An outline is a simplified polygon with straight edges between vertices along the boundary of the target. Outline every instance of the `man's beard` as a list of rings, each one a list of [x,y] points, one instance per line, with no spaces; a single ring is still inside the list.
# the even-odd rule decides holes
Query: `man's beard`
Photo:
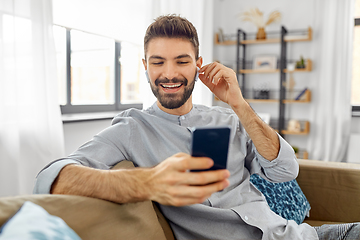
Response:
[[[188,85],[188,81],[185,77],[184,80],[174,78],[170,80],[166,78],[164,79],[156,79],[154,85],[150,83],[151,89],[153,93],[157,99],[164,108],[171,109],[176,109],[180,107],[185,104],[190,97],[193,91],[195,83],[195,80],[190,83],[190,85]],[[180,97],[178,93],[160,93],[159,88],[161,88],[160,84],[167,84],[169,83],[181,83],[184,87],[184,92],[182,96],[181,95]]]

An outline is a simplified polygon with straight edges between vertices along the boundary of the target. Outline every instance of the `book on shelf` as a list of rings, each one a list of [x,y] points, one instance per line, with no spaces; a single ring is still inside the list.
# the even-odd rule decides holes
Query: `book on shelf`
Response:
[[[305,94],[308,89],[306,88],[302,90],[295,99],[296,100],[300,100],[301,97]]]

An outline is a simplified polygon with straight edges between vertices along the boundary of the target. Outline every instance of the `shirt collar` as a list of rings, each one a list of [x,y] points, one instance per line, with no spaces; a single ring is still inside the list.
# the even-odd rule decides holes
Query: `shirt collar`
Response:
[[[194,105],[190,112],[184,115],[175,115],[167,113],[162,110],[158,107],[157,102],[155,102],[152,106],[151,108],[154,110],[154,115],[155,115],[162,118],[166,119],[172,122],[177,123],[179,122],[179,118],[181,117],[188,118],[192,116],[194,114],[195,110]]]

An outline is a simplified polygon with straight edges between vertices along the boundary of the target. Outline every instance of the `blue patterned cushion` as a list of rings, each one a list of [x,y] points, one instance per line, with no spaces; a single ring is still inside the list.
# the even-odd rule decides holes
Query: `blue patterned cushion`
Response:
[[[279,183],[273,183],[266,180],[260,177],[259,175],[254,174],[250,176],[250,180],[264,195],[272,211],[273,211],[284,218],[288,220],[293,220],[299,224],[301,224],[308,213],[310,209],[310,205],[308,201],[302,191],[295,179],[291,181],[287,182]]]
[[[50,239],[73,240],[81,240],[81,238],[60,218],[49,214],[46,210],[39,206],[31,202],[27,201],[23,205],[17,213],[9,220],[3,226],[0,230],[0,240],[4,239],[24,239],[29,240]]]

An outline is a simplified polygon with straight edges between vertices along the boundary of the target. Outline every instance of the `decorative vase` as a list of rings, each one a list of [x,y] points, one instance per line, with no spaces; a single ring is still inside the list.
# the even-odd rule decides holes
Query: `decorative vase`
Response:
[[[256,33],[256,38],[257,40],[261,40],[266,39],[266,33],[264,28],[259,28],[257,34]]]

